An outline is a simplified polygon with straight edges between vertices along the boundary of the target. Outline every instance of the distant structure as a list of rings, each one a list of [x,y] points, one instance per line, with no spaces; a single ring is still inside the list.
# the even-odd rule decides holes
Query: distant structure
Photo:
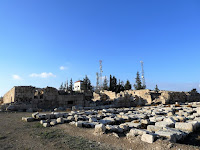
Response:
[[[142,73],[142,77],[141,75],[142,79],[142,83],[143,87],[146,85],[145,80],[144,74],[144,70],[143,66],[144,62],[142,61],[140,61],[141,65]]]
[[[97,71],[96,76],[96,89],[99,89],[99,73]]]
[[[81,92],[82,91],[83,81],[79,80],[80,81],[76,81],[74,84],[74,91],[78,91]]]
[[[102,60],[99,61],[100,67],[100,71],[99,75],[100,83],[100,89],[102,89],[102,82],[103,84],[102,77],[102,72],[103,74],[102,65]]]

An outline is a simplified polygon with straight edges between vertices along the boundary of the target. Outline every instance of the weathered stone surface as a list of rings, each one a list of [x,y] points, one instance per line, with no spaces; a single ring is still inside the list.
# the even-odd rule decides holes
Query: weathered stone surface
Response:
[[[167,118],[165,118],[164,121],[167,122],[175,124],[177,122],[171,117]]]
[[[36,115],[40,114],[38,113],[40,112],[36,112],[32,114],[32,117],[36,119]]]
[[[142,135],[141,140],[148,143],[153,143],[154,141],[154,135],[150,134],[146,134],[146,133]]]
[[[127,124],[123,123],[124,124],[120,124],[119,127],[123,129],[123,131],[128,131],[129,127]]]
[[[129,127],[130,128],[140,128],[141,127],[141,123],[136,123],[130,122],[126,122],[126,123]]]
[[[56,120],[58,124],[63,124],[64,122],[63,118],[61,116],[60,118],[56,118],[58,119]]]
[[[82,127],[83,123],[82,121],[79,121],[75,123],[76,127]]]
[[[143,129],[131,129],[129,133],[128,132],[127,136],[133,136],[142,135],[146,133],[148,133],[148,131]]]
[[[46,123],[46,120],[40,120],[40,124]]]
[[[43,123],[43,126],[46,127],[50,127],[50,123]]]
[[[164,128],[163,129],[165,132],[169,132],[175,134],[176,140],[180,140],[188,135],[187,134],[187,133],[181,131],[173,128]]]
[[[97,134],[101,134],[105,133],[106,129],[105,125],[103,124],[97,124],[99,125],[95,125],[95,132],[93,133]]]
[[[157,122],[156,121],[155,126],[162,127],[173,127],[174,125],[174,123],[167,122],[163,121],[159,122]]]
[[[198,106],[196,110],[199,115],[200,113],[200,106],[199,108]]]
[[[91,117],[90,119],[89,117],[89,122],[97,122],[97,119],[93,117]]]
[[[57,124],[57,121],[55,120],[51,120],[50,125],[53,126]]]
[[[22,120],[28,122],[33,122],[34,120],[34,118],[30,117],[22,117]]]
[[[163,127],[156,126],[152,125],[148,125],[147,127],[147,131],[154,132],[158,131],[163,129]]]
[[[166,131],[156,131],[155,134],[160,135],[158,136],[164,137],[171,141],[172,142],[176,142],[176,135],[174,133]]]
[[[194,128],[192,123],[176,122],[175,124],[175,128],[183,131],[188,131],[193,132]]]
[[[142,118],[141,123],[146,124],[150,124],[150,120],[148,119],[143,119]]]
[[[117,125],[106,125],[106,129],[111,132],[113,132],[122,133],[123,131],[124,130]]]

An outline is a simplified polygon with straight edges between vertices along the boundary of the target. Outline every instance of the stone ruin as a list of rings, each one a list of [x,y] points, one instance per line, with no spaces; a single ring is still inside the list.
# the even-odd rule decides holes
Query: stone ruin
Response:
[[[140,90],[128,90],[118,93],[110,91],[103,90],[98,93],[93,92],[78,92],[72,91],[72,92],[56,90],[58,89],[51,87],[42,88],[38,88],[30,86],[15,86],[3,96],[3,104],[0,105],[0,110],[17,111],[26,111],[31,112],[41,110],[39,109],[46,110],[52,110],[56,108],[60,110],[65,110],[68,108],[77,107],[75,108],[94,109],[113,108],[130,107],[143,106],[147,105],[164,104],[173,104],[177,102],[187,102],[200,101],[200,94],[194,91],[188,92],[182,92],[162,91],[156,92],[148,89]]]
[[[79,110],[68,112],[61,112],[41,113],[37,112],[32,114],[32,117],[24,117],[21,119],[27,122],[38,121],[45,127],[50,127],[59,124],[69,123],[71,125],[82,128],[94,128],[94,134],[98,136],[102,134],[113,133],[113,135],[119,138],[122,135],[126,136],[128,140],[133,141],[136,136],[141,138],[141,140],[148,143],[152,143],[159,139],[165,139],[171,142],[177,142],[182,140],[190,134],[194,132],[200,128],[200,102],[194,102],[181,105],[179,104],[165,105],[161,104],[157,106],[134,107],[128,108],[117,108],[84,110]]]
[[[200,101],[200,94],[196,92],[194,90],[190,92],[182,92],[166,91],[162,91],[156,92],[152,90],[146,89],[142,90],[126,90],[122,92],[118,93],[116,93],[111,91],[103,90],[105,91],[100,91],[100,93],[93,93],[93,101],[100,101],[98,100],[105,101],[113,101],[113,104],[117,107],[128,107],[140,105],[141,106],[145,105],[160,104],[174,104],[177,102],[181,103],[188,102],[196,102]]]
[[[51,87],[41,88],[37,88],[30,86],[15,86],[3,96],[3,104],[5,104],[1,107],[5,107],[5,109],[13,111],[36,111],[40,109],[49,110],[56,108],[60,108],[62,110],[66,110],[66,108],[70,108],[73,106],[84,106],[85,104],[85,100],[87,99],[91,99],[92,95],[91,94],[77,93],[69,93],[64,91],[60,91],[55,88]]]

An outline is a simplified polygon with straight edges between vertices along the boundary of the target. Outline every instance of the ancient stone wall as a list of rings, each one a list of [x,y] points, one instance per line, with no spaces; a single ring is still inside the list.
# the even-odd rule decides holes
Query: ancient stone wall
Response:
[[[84,106],[85,102],[85,97],[89,96],[92,94],[85,96],[84,94],[76,93],[72,94],[68,94],[62,95],[64,94],[59,94],[58,90],[55,88],[50,87],[42,88],[37,88],[30,86],[18,86],[13,88],[4,95],[3,100],[4,98],[4,103],[9,103],[14,102],[17,109],[23,110],[31,108],[35,108],[48,109],[59,107],[69,107],[77,105],[82,106]]]
[[[7,104],[5,103],[10,103],[14,102],[15,98],[15,87],[14,87],[6,93],[3,98],[3,103],[4,103]]]
[[[65,107],[80,106],[84,106],[84,94],[80,94],[78,95],[59,95],[58,98],[58,102],[60,107]]]
[[[100,93],[106,94],[108,97],[108,99],[113,100],[116,98],[117,98],[117,96],[115,92],[104,90],[105,91],[100,91]]]
[[[101,98],[99,94],[95,92],[93,92],[93,99],[91,100],[96,101],[101,99]]]
[[[15,89],[15,98],[14,102],[20,102],[27,103],[31,103],[31,102],[34,98],[35,87],[29,86],[16,86]]]

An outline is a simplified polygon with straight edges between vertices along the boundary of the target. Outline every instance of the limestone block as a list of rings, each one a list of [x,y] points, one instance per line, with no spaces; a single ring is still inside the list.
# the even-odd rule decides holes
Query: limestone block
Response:
[[[22,117],[22,120],[28,122],[33,122],[34,120],[34,118],[30,117]]]
[[[129,130],[129,126],[127,124],[123,123],[124,124],[120,124],[119,127],[123,129],[123,131],[128,131]]]
[[[148,119],[142,119],[140,122],[144,124],[150,124],[150,120]]]
[[[57,121],[55,120],[51,120],[50,125],[53,126],[57,124]]]
[[[141,135],[148,133],[148,131],[143,129],[131,129],[129,133],[130,136],[134,136]]]
[[[126,123],[129,127],[130,128],[140,128],[141,127],[141,123],[136,123],[130,122],[126,122]]]
[[[75,123],[75,126],[78,127],[82,127],[83,123],[82,121],[79,121]]]
[[[192,121],[188,121],[189,124],[190,122],[193,126],[194,130],[197,130],[200,126],[200,122],[194,120]]]
[[[200,107],[197,107],[196,110],[199,115],[200,113]]]
[[[123,118],[125,120],[129,120],[131,118],[127,115],[122,115],[121,118]]]
[[[64,122],[63,118],[61,116],[60,118],[56,118],[58,119],[56,120],[58,124],[63,124]]]
[[[75,120],[74,116],[69,116],[68,115],[67,120],[71,121],[70,122]]]
[[[51,119],[51,114],[46,114],[45,117],[45,119]]]
[[[165,118],[164,121],[167,122],[172,123],[176,123],[176,121],[171,117],[167,118]]]
[[[43,123],[43,127],[50,127],[50,123]]]
[[[164,120],[166,118],[163,116],[155,116],[156,122],[159,122]]]
[[[146,133],[142,135],[141,140],[148,143],[153,143],[154,141],[154,135],[150,134],[146,134]]]
[[[167,122],[163,121],[159,122],[157,122],[156,121],[155,126],[162,127],[174,127],[174,123]]]
[[[147,127],[147,131],[153,132],[158,131],[164,129],[161,127],[152,125],[148,125]]]
[[[101,122],[99,123],[106,125],[107,124],[111,124],[115,122],[114,118],[107,117],[98,121]]]
[[[149,118],[150,122],[156,122],[156,118],[155,117],[151,117]]]
[[[106,129],[105,125],[103,124],[97,124],[99,125],[95,125],[95,133],[97,134],[101,134],[105,133]]]
[[[113,132],[122,133],[123,131],[124,130],[117,125],[106,125],[106,129],[110,131],[111,132]]]
[[[36,115],[40,114],[38,113],[40,112],[36,112],[32,114],[32,117],[36,119]]]
[[[46,120],[40,120],[40,124],[46,123]]]
[[[61,116],[59,112],[54,112],[54,115],[56,119],[62,116],[62,114]]]
[[[187,133],[181,131],[173,128],[170,128],[166,127],[168,128],[164,128],[162,129],[166,132],[174,133],[176,138],[176,140],[180,140],[188,135],[187,134]]]
[[[156,131],[155,134],[160,135],[158,136],[164,137],[168,139],[172,142],[176,142],[176,135],[174,133],[166,131]]]
[[[37,114],[36,117],[36,119],[41,120],[45,119],[46,114]]]
[[[175,128],[183,131],[188,131],[193,132],[194,128],[192,123],[178,122],[175,123]]]
[[[76,125],[76,123],[77,122],[73,121],[68,124],[72,125]]]
[[[167,113],[167,116],[173,116],[174,114],[175,113],[171,111]]]
[[[95,126],[96,125],[99,123],[95,122],[91,122],[83,121],[83,125],[81,126],[88,128],[94,128]]]
[[[93,117],[91,117],[90,119],[89,117],[89,122],[97,122],[97,119]]]

